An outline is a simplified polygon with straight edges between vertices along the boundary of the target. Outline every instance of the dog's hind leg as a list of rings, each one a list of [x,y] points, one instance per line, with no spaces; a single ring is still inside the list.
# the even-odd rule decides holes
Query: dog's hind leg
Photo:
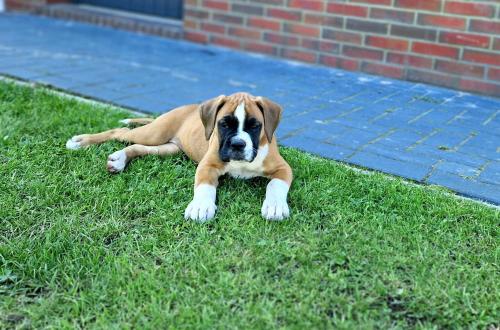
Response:
[[[143,119],[141,119],[150,122],[145,125],[130,129],[125,127],[121,128],[112,129],[101,133],[77,135],[67,141],[66,146],[69,149],[79,149],[94,144],[99,144],[111,140],[115,140],[149,146],[156,146],[168,143],[175,135],[178,129],[182,124],[186,115],[194,111],[196,105],[191,105],[178,108],[166,113],[151,121]]]
[[[79,149],[94,144],[100,144],[112,140],[116,140],[130,143],[134,143],[152,146],[155,146],[167,143],[173,136],[175,132],[166,125],[161,125],[161,122],[155,121],[143,126],[137,127],[133,129],[125,128],[117,128],[95,134],[88,134],[78,135],[73,137],[67,141],[66,146],[69,149]]]
[[[118,128],[112,129],[107,131],[95,134],[85,134],[74,136],[69,140],[67,141],[66,146],[68,149],[72,149],[74,150],[78,149],[94,144],[99,144],[111,140],[117,139],[125,133],[131,130],[128,128]]]
[[[134,158],[143,156],[148,155],[154,155],[165,156],[174,154],[180,151],[180,149],[176,144],[172,143],[162,144],[164,145],[152,146],[148,146],[137,144],[132,145],[113,153],[114,154],[109,155],[107,162],[107,168],[110,173],[117,173],[123,171],[127,164]]]

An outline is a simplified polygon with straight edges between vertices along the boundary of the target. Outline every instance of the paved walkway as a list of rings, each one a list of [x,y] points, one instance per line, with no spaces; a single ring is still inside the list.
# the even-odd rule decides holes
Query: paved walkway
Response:
[[[280,143],[323,156],[427,183],[443,185],[464,195],[500,204],[500,100],[424,85],[332,69],[305,65],[211,47],[164,39],[78,23],[24,15],[2,14],[0,18],[0,73],[51,85],[68,91],[139,110],[158,113],[183,104],[199,102],[217,95],[243,91],[266,96],[282,104],[285,109],[285,116],[278,132]]]

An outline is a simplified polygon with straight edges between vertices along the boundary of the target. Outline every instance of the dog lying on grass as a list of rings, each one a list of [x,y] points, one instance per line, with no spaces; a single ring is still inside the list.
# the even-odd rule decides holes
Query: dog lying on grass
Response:
[[[155,119],[147,118],[126,119],[121,122],[128,125],[145,125],[133,129],[125,128],[118,128],[95,134],[85,134],[72,137],[66,144],[67,149],[77,149],[111,140],[117,140],[133,144],[110,155],[107,162],[108,172],[115,173],[123,171],[128,162],[137,157],[152,154],[164,156],[174,154],[181,151],[198,164],[195,177],[194,197],[185,210],[185,218],[203,222],[214,217],[216,209],[216,189],[219,177],[225,174],[238,178],[248,178],[263,176],[271,179],[267,186],[265,199],[261,211],[263,217],[269,220],[280,220],[289,216],[289,208],[287,204],[287,196],[293,177],[291,168],[280,154],[274,134],[281,117],[282,109],[279,105],[263,97],[256,97],[246,93],[238,93],[228,96],[222,95],[203,103],[182,106],[162,115]]]

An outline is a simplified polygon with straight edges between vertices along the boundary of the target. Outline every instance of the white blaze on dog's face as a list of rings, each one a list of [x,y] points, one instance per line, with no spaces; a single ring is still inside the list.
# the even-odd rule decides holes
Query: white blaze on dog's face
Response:
[[[245,101],[241,101],[234,112],[223,116],[218,122],[218,130],[220,146],[219,147],[219,153],[220,159],[224,162],[228,162],[232,160],[241,161],[252,162],[255,158],[257,154],[261,137],[262,123],[256,116],[250,116],[245,107]]]

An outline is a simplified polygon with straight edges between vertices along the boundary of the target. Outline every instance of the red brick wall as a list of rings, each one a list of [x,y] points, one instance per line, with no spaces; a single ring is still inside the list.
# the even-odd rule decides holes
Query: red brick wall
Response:
[[[9,10],[31,11],[35,10],[40,7],[48,4],[61,3],[66,3],[71,1],[69,0],[5,0],[6,9]]]
[[[185,39],[201,43],[208,43],[289,58],[296,60],[414,81],[420,81],[458,89],[500,96],[500,1],[494,0],[474,1],[434,0],[221,0],[185,0]]]

